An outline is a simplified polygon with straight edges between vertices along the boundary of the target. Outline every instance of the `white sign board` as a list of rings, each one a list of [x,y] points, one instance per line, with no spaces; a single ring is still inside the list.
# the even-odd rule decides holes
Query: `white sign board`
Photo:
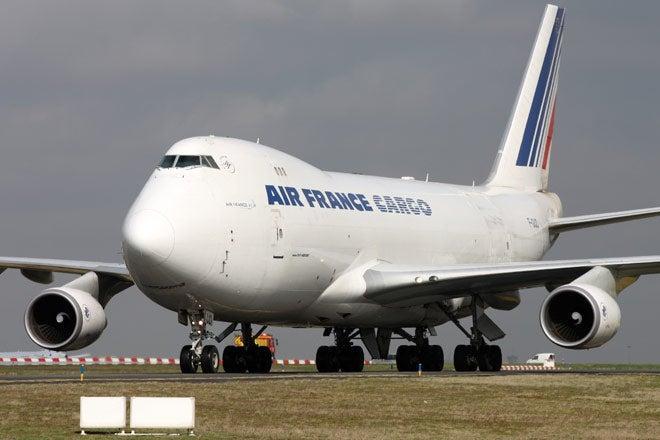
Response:
[[[130,428],[152,428],[175,429],[193,429],[195,425],[195,397],[186,398],[178,397],[131,397],[130,408]]]
[[[80,396],[80,427],[82,430],[87,429],[123,429],[126,425],[126,397],[88,397]]]

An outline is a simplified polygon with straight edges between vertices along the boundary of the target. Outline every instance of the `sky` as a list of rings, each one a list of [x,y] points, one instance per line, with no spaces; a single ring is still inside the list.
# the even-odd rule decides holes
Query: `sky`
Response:
[[[394,0],[276,1],[112,1],[3,1],[0,27],[0,255],[121,262],[120,229],[126,211],[165,150],[182,137],[213,134],[261,141],[327,170],[355,172],[396,177],[430,175],[431,180],[463,184],[482,181],[489,174],[543,10],[543,1],[398,1]],[[566,216],[659,205],[660,125],[660,53],[659,2],[565,1],[566,18],[549,189],[561,196]],[[522,305],[512,312],[489,312],[508,335],[501,343],[504,355],[525,359],[534,353],[551,351],[569,362],[660,362],[657,316],[660,304],[659,276],[647,276],[621,294],[622,326],[616,337],[602,348],[582,351],[562,350],[543,337],[537,317],[546,292],[540,288],[524,291]],[[176,354],[187,341],[188,329],[177,323],[176,315],[151,302],[134,287],[115,297],[106,308],[109,324],[102,337],[85,351],[97,354]],[[660,254],[660,218],[565,233],[546,257],[552,259]],[[23,316],[27,302],[43,289],[10,269],[0,276],[0,351],[37,350],[24,333]],[[280,356],[312,358],[318,345],[330,343],[320,329],[270,329],[279,341]],[[443,345],[447,358],[464,338],[451,323],[441,327],[431,342]],[[56,274],[56,285],[72,278]]]

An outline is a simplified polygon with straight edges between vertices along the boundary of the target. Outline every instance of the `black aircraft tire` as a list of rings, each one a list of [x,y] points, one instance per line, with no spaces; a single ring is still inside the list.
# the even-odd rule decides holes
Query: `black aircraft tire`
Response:
[[[483,345],[479,351],[477,356],[479,368],[480,371],[490,372],[495,371],[500,371],[502,363],[502,357],[501,348],[496,345]]]
[[[270,373],[272,366],[272,355],[270,350],[268,347],[260,346],[258,349],[258,354],[260,366],[260,373]]]
[[[364,352],[362,348],[358,346],[350,346],[345,349],[340,351],[339,358],[340,368],[342,372],[359,372],[363,371],[364,365]]]
[[[202,372],[208,374],[214,374],[218,372],[220,364],[220,358],[218,350],[215,345],[208,345],[203,347],[201,358],[201,364]]]
[[[443,370],[444,364],[444,354],[441,346],[437,345],[430,345],[425,347],[422,354],[422,362],[423,370],[426,371],[438,372]]]
[[[182,348],[180,354],[180,368],[182,373],[187,374],[192,374],[196,373],[198,367],[198,363],[196,362],[195,355],[191,345],[187,345]]]
[[[416,367],[415,362],[416,354],[415,352],[417,347],[409,345],[402,345],[397,348],[396,359],[397,370],[401,372],[406,372],[415,371]]]
[[[351,349],[353,361],[353,372],[362,372],[364,368],[364,352],[362,348],[358,346],[352,346]]]
[[[471,345],[457,345],[454,352],[454,366],[455,370],[460,372],[465,371],[476,371],[478,365],[474,360],[474,350]]]
[[[331,351],[331,347],[327,346],[320,346],[317,350],[315,361],[318,373],[323,373],[330,372],[331,365],[330,367],[331,362],[330,358],[332,355]]]

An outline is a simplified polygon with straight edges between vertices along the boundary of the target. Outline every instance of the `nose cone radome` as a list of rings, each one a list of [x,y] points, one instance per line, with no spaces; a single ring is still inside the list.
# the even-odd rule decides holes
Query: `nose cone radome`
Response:
[[[126,258],[132,262],[141,266],[154,266],[162,263],[166,261],[173,251],[175,239],[174,228],[168,219],[162,214],[156,210],[144,209],[136,212],[128,216],[125,221],[123,227],[123,250]]]

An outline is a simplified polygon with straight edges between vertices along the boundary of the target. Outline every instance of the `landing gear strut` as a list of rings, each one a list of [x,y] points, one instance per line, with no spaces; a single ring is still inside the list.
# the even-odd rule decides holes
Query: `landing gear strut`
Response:
[[[223,367],[226,373],[245,373],[246,371],[250,373],[266,373],[270,372],[272,365],[272,357],[270,348],[256,345],[255,340],[265,329],[265,325],[258,331],[256,335],[252,334],[251,324],[247,323],[241,323],[241,327],[243,347],[231,346],[226,346],[223,352]]]
[[[220,358],[217,348],[213,345],[202,346],[204,339],[213,338],[213,334],[205,328],[207,325],[211,325],[213,321],[213,314],[207,311],[203,311],[196,314],[188,314],[187,317],[191,327],[191,332],[189,336],[192,342],[192,345],[186,345],[181,349],[180,356],[180,368],[182,373],[187,374],[195,374],[201,365],[202,372],[208,374],[217,373],[220,365]]]
[[[351,340],[360,332],[350,328],[342,328],[336,327],[332,329],[327,328],[323,335],[329,336],[330,332],[334,332],[335,342],[335,346],[322,346],[318,348],[316,355],[316,364],[318,372],[361,372],[364,367],[364,352],[362,348],[358,346],[352,345]]]
[[[420,364],[424,371],[442,371],[444,364],[444,354],[440,345],[430,345],[428,340],[426,327],[416,327],[414,337],[402,329],[396,329],[393,331],[405,339],[414,343],[416,345],[402,345],[398,347],[396,355],[396,363],[398,371],[417,371]]]
[[[480,304],[480,300],[477,296],[473,296],[471,307],[473,325],[469,333],[450,312],[445,312],[454,323],[470,340],[470,345],[457,345],[454,352],[454,367],[456,371],[476,371],[477,367],[481,371],[500,371],[502,364],[502,353],[499,345],[490,345],[486,343],[484,336],[478,325],[479,319],[479,313],[484,311]]]

